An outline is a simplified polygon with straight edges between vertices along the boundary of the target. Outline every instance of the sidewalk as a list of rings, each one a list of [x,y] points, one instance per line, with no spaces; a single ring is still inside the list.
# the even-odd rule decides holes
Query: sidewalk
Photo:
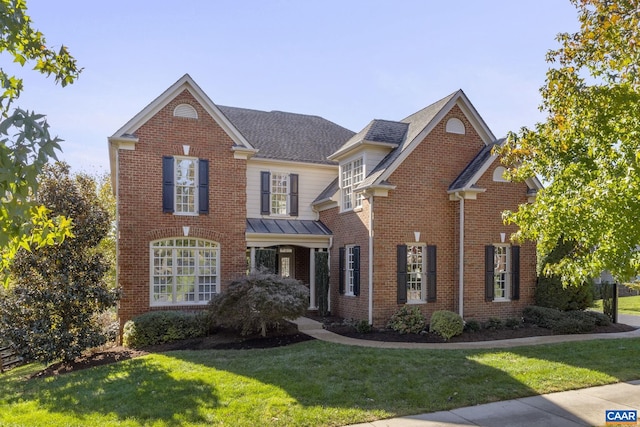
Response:
[[[456,427],[475,426],[544,427],[601,426],[606,424],[605,411],[631,409],[640,412],[640,380],[595,387],[498,402],[451,410],[389,419],[354,425],[348,427]],[[563,335],[524,338],[496,341],[440,344],[426,343],[380,342],[345,337],[323,329],[321,323],[307,318],[300,318],[295,321],[299,330],[317,339],[347,345],[381,348],[426,349],[455,349],[506,348],[519,346],[599,339],[608,339],[640,337],[640,329],[622,333]],[[640,327],[640,316],[619,315],[619,323]]]

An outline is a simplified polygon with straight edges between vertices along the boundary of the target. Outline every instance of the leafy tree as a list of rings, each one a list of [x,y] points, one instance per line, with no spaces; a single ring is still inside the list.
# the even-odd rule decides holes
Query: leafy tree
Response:
[[[293,320],[304,314],[309,305],[309,289],[299,281],[291,278],[282,278],[263,269],[259,271],[232,282],[224,292],[215,296],[210,302],[208,308],[212,326],[224,326],[240,330],[241,334],[245,335],[255,332],[260,332],[262,336],[266,336],[268,328],[276,327],[284,320]]]
[[[564,33],[558,35],[559,47],[548,52],[547,60],[552,66],[547,72],[545,85],[541,89],[542,101],[541,108],[547,115],[545,122],[509,135],[506,144],[499,150],[515,179],[525,179],[536,175],[548,185],[538,193],[534,203],[520,206],[517,212],[505,212],[505,219],[520,226],[515,238],[536,240],[542,256],[548,255],[559,241],[573,242],[575,246],[565,257],[545,267],[545,273],[558,275],[565,284],[579,284],[607,269],[619,280],[623,281],[637,275],[640,269],[640,253],[637,249],[640,242],[640,121],[640,8],[637,0],[571,0],[578,10],[580,30],[574,34]]]
[[[0,69],[0,193],[2,200],[0,207],[0,248],[2,248],[0,270],[5,270],[19,248],[40,247],[58,242],[71,235],[71,223],[63,217],[52,218],[45,209],[34,204],[32,198],[37,189],[37,176],[50,158],[56,159],[55,151],[60,149],[61,139],[50,136],[49,127],[43,115],[11,106],[23,90],[23,80]],[[54,76],[55,82],[65,86],[74,82],[81,71],[65,46],[55,50],[47,46],[43,34],[32,27],[25,0],[0,0],[0,54],[5,53],[21,66],[32,64],[34,70],[47,76]]]
[[[20,249],[11,267],[11,287],[4,290],[4,297],[0,302],[0,334],[12,341],[27,358],[47,362],[58,359],[72,360],[84,350],[105,343],[105,338],[95,316],[112,306],[118,301],[118,292],[108,286],[104,279],[109,266],[99,249],[100,242],[108,233],[110,226],[109,213],[99,202],[96,182],[86,175],[70,176],[68,164],[57,164],[44,167],[37,196],[37,202],[47,207],[53,215],[64,215],[74,219],[76,236],[58,244],[46,246],[30,251]]]

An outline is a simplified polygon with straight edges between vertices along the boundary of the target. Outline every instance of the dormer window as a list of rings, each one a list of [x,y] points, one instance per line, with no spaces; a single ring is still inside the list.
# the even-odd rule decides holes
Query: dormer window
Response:
[[[341,180],[342,202],[342,210],[344,211],[351,210],[362,207],[362,203],[363,197],[362,193],[355,193],[354,190],[364,179],[364,172],[363,159],[359,158],[341,166]]]

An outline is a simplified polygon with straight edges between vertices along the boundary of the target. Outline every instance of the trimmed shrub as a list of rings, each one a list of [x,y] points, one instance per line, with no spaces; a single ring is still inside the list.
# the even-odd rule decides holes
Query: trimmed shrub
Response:
[[[549,276],[539,275],[534,294],[535,304],[539,306],[553,308],[561,311],[584,310],[590,307],[593,302],[593,283],[588,281],[581,284],[564,287],[559,276]],[[559,242],[555,248],[540,262],[540,271],[543,271],[546,265],[556,263],[569,254],[574,248],[575,244],[572,242]]]
[[[358,320],[353,323],[353,327],[355,328],[356,332],[364,334],[372,331],[372,325],[366,320]]]
[[[471,319],[466,321],[464,327],[464,331],[471,332],[477,332],[481,330],[481,324],[477,320]]]
[[[239,279],[231,283],[225,292],[217,295],[210,301],[208,310],[211,326],[221,326],[239,330],[242,335],[247,335],[258,331],[264,337],[269,328],[277,327],[285,320],[294,320],[306,312],[309,302],[309,289],[299,281],[291,278],[285,278],[262,270]]]
[[[133,319],[126,322],[124,326],[123,337],[123,346],[134,348],[139,348],[183,339],[201,337],[207,335],[207,324],[205,315],[201,313],[196,314],[192,313],[176,311],[153,311],[138,316]]]
[[[423,316],[418,307],[407,308],[409,306],[403,306],[392,315],[387,325],[387,327],[401,334],[411,333],[418,334],[426,328],[426,318]]]
[[[509,329],[519,329],[522,325],[522,320],[518,318],[507,318],[504,323],[505,327]]]
[[[433,312],[430,322],[430,332],[436,333],[446,340],[448,340],[452,337],[462,334],[464,327],[463,319],[457,314],[453,312],[445,310],[441,310]]]
[[[558,310],[552,308],[536,306],[527,306],[523,312],[523,316],[526,322],[530,323],[546,328],[551,329],[554,323],[561,319],[563,317],[562,313]]]
[[[595,320],[595,325],[598,326],[610,326],[611,324],[611,319],[606,314],[598,312],[592,311],[585,311],[585,313],[589,316],[593,317]]]
[[[574,334],[590,332],[595,329],[595,318],[582,311],[572,311],[564,313],[563,317],[554,323],[551,328],[555,334]]]
[[[500,330],[504,328],[504,325],[502,320],[498,318],[494,317],[490,317],[484,324],[484,328],[488,330]]]

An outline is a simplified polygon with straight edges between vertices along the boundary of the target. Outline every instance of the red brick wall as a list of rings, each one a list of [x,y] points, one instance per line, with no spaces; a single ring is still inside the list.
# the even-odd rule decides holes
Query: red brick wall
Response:
[[[485,145],[456,105],[392,174],[388,180],[396,189],[390,191],[388,197],[375,197],[373,204],[374,224],[373,322],[375,326],[384,326],[392,314],[401,306],[397,304],[396,266],[396,247],[400,244],[409,244],[415,242],[414,231],[420,232],[420,243],[437,246],[437,302],[417,305],[428,319],[434,311],[445,309],[458,312],[459,220],[459,202],[449,200],[448,187]],[[493,183],[491,168],[477,184],[488,191],[479,195],[477,200],[467,200],[465,208],[465,318],[485,319],[491,316],[511,316],[531,301],[535,277],[535,247],[529,243],[521,246],[521,300],[516,303],[484,303],[484,245],[499,242],[499,233],[514,231],[502,224],[501,213],[504,209],[516,209],[517,205],[526,201],[526,184]],[[368,237],[369,205],[366,199],[362,212],[339,213],[338,208],[321,212],[321,219],[334,232],[334,243],[331,253],[331,309],[334,314],[347,318],[368,319]],[[347,244],[361,244],[361,297],[338,296],[338,248]],[[445,123],[452,117],[460,119],[466,127],[466,135],[445,133]]]
[[[118,198],[119,236],[118,243],[119,283],[123,290],[119,311],[121,326],[128,320],[135,316],[150,310],[149,298],[150,290],[150,242],[160,238],[183,237],[182,226],[190,226],[189,236],[217,241],[220,246],[220,280],[223,289],[232,280],[246,272],[245,248],[246,188],[246,161],[234,159],[231,149],[233,143],[230,138],[188,92],[185,90],[135,132],[139,140],[134,151],[119,150]],[[209,214],[196,216],[180,216],[162,212],[162,156],[183,155],[183,144],[191,147],[189,155],[209,160]],[[183,103],[191,104],[197,111],[199,119],[172,117],[175,106]],[[166,307],[172,309],[184,308],[191,310],[199,306]]]

